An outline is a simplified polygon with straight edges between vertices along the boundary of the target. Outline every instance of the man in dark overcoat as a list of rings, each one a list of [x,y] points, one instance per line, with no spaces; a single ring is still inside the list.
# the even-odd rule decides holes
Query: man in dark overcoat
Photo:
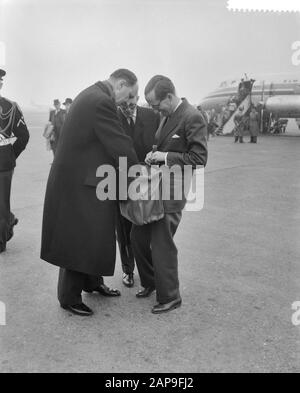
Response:
[[[110,165],[116,169],[119,165],[119,157],[127,157],[129,167],[138,162],[131,139],[123,132],[117,113],[117,105],[135,96],[138,89],[136,76],[129,70],[121,69],[114,72],[107,81],[97,83],[89,87],[79,94],[73,103],[64,124],[55,158],[49,176],[45,200],[42,235],[41,259],[60,267],[58,290],[58,298],[62,307],[77,315],[88,316],[93,314],[92,310],[82,302],[82,291],[91,292],[96,291],[106,296],[112,296],[120,294],[106,287],[101,276],[113,276],[115,267],[116,247],[115,227],[117,204],[115,200],[100,201],[96,194],[96,188],[100,180],[96,175],[97,169],[103,165]]]
[[[14,226],[18,223],[18,220],[11,211],[10,206],[11,184],[12,182],[13,172],[16,165],[16,160],[22,152],[25,149],[29,139],[29,134],[22,112],[16,103],[0,96],[0,254],[6,250],[6,243],[12,238]],[[0,91],[3,84],[3,78],[6,74],[5,70],[0,69]]]
[[[118,111],[122,126],[128,136],[130,136],[133,141],[134,147],[140,162],[144,162],[147,154],[152,149],[154,142],[154,137],[160,122],[160,117],[158,113],[149,108],[142,107],[137,105],[137,103],[139,98],[137,94],[134,98],[125,103],[120,106]],[[132,287],[134,284],[134,272],[135,264],[130,235],[132,227],[132,223],[122,216],[120,214],[117,223],[117,237],[118,241],[123,273],[123,284],[128,287]]]

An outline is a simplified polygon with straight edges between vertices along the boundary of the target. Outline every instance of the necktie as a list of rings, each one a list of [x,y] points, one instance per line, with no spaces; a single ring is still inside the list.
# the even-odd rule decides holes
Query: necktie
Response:
[[[129,117],[129,124],[132,136],[134,133],[135,125],[134,121],[132,117]]]
[[[167,123],[169,118],[167,117],[163,117],[161,120],[160,124],[157,131],[155,135],[155,141],[158,143],[161,137],[163,128],[164,128]]]

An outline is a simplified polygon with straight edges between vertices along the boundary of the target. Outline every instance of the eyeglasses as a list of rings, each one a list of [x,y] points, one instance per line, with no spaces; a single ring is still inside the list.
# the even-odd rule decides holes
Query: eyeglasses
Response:
[[[149,106],[151,106],[151,108],[155,110],[159,110],[160,108],[161,103],[168,98],[168,94],[167,96],[159,101],[160,102],[156,104],[152,104],[148,102]]]
[[[131,103],[127,104],[125,101],[123,104],[122,102],[119,106],[124,110],[129,110],[127,109],[134,110],[136,108],[137,104]]]
[[[160,100],[158,104],[150,104],[149,102],[149,105],[153,108],[151,109],[158,110],[159,110],[161,102],[165,99],[161,100]]]
[[[132,103],[130,103],[129,105],[128,103],[128,108],[132,110],[134,110],[135,109],[137,105]]]

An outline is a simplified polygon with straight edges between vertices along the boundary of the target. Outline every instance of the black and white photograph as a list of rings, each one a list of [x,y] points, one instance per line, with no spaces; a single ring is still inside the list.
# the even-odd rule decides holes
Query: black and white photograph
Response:
[[[95,373],[100,374],[99,388],[112,391],[200,390],[199,373],[300,373],[300,6],[298,1],[194,0],[0,0],[0,373]]]

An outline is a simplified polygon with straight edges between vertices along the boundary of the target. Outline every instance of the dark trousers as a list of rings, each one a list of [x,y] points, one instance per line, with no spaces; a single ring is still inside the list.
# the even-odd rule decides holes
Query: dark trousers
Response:
[[[82,291],[89,292],[93,292],[99,285],[103,284],[103,278],[101,277],[92,276],[82,273],[60,268],[59,272],[58,287],[58,299],[61,305],[67,306],[67,305],[71,306],[83,303],[82,302]]]
[[[164,304],[176,299],[180,296],[179,288],[178,269],[178,251],[173,239],[181,219],[183,213],[179,212],[177,213],[167,213],[163,219],[147,225],[141,226],[133,226],[131,234],[133,248],[137,266],[141,280],[141,284],[144,288],[151,287],[156,289],[157,299],[159,303]]]
[[[15,219],[14,215],[10,212],[10,205],[11,185],[12,181],[13,171],[7,171],[5,172],[0,172],[0,251],[4,251],[6,247],[6,242],[11,238],[13,225]]]
[[[53,153],[54,157],[55,156],[57,148],[58,142],[58,140],[56,139],[52,141],[50,141],[50,143],[51,149]]]
[[[125,274],[131,274],[134,272],[135,264],[133,251],[130,236],[132,228],[132,223],[125,218],[121,214],[119,210],[116,227],[117,233],[117,238],[120,254],[122,265],[122,269]]]

